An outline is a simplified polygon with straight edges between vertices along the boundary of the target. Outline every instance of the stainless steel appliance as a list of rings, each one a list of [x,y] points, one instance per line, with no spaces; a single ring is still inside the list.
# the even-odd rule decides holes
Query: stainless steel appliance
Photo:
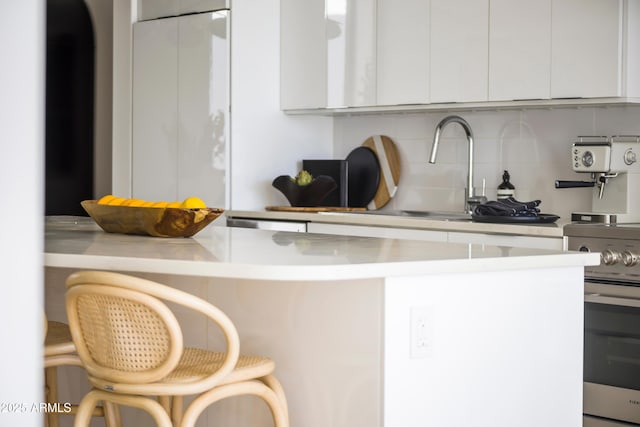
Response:
[[[615,136],[611,137],[595,136],[582,136],[571,147],[571,162],[573,170],[578,173],[589,174],[590,181],[556,181],[556,188],[564,188],[589,186],[594,187],[592,198],[592,212],[576,212],[572,214],[572,221],[600,222],[607,223],[640,222],[640,136]]]
[[[614,224],[598,224],[574,223],[564,227],[569,250],[601,252],[601,265],[585,267],[585,305],[584,366],[584,427],[616,427],[640,425],[640,223]]]

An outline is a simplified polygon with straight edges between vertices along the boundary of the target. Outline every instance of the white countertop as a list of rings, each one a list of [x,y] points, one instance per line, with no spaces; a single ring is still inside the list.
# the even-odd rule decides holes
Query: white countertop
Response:
[[[312,222],[389,227],[479,233],[527,236],[559,238],[563,238],[563,227],[571,221],[561,218],[553,224],[499,224],[474,222],[470,220],[459,220],[451,221],[421,217],[416,217],[384,215],[384,211],[375,214],[367,213],[345,213],[341,212],[319,213],[267,211],[231,210],[224,213],[227,217],[263,220],[274,220]]]
[[[270,280],[334,280],[419,275],[448,272],[495,271],[534,268],[592,265],[599,264],[599,253],[572,253],[532,249],[377,238],[269,231],[210,225],[192,238],[159,238],[105,233],[88,217],[48,217],[46,223],[44,264],[48,267],[57,267],[129,271],[196,276]]]

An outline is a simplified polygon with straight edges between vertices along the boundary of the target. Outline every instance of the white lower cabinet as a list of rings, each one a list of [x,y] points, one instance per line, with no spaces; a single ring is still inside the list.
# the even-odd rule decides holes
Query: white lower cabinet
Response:
[[[557,250],[564,250],[563,238],[492,234],[415,229],[337,224],[310,222],[307,226],[307,232],[316,233],[370,237],[378,237],[402,239],[471,244],[480,244],[504,246],[506,251],[510,247],[515,247]]]
[[[530,248],[554,250],[563,250],[563,239],[560,237],[556,238],[515,235],[485,234],[479,233],[456,232],[449,232],[447,241],[454,243],[461,243],[482,244],[499,246],[514,247]]]
[[[372,226],[365,226],[311,222],[307,224],[307,232],[313,233],[317,233],[371,237],[397,238],[402,239],[436,241],[447,242],[447,233],[442,231],[428,230],[423,230],[396,228]]]

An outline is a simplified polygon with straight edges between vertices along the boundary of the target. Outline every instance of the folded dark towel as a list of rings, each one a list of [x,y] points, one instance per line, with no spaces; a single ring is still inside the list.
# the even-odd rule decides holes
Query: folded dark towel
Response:
[[[540,210],[536,207],[540,205],[541,201],[537,200],[526,202],[522,202],[517,200],[512,197],[494,201],[489,201],[477,206],[472,214],[480,216],[505,216],[528,217],[537,217]]]

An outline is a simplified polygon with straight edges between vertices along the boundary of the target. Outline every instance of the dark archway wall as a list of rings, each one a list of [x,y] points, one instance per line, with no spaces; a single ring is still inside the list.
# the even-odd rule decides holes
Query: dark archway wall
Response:
[[[86,215],[79,202],[93,197],[94,163],[94,109],[95,47],[94,33],[91,18],[84,0],[47,0],[46,84],[46,112],[45,125],[46,147],[45,176],[45,215]]]

